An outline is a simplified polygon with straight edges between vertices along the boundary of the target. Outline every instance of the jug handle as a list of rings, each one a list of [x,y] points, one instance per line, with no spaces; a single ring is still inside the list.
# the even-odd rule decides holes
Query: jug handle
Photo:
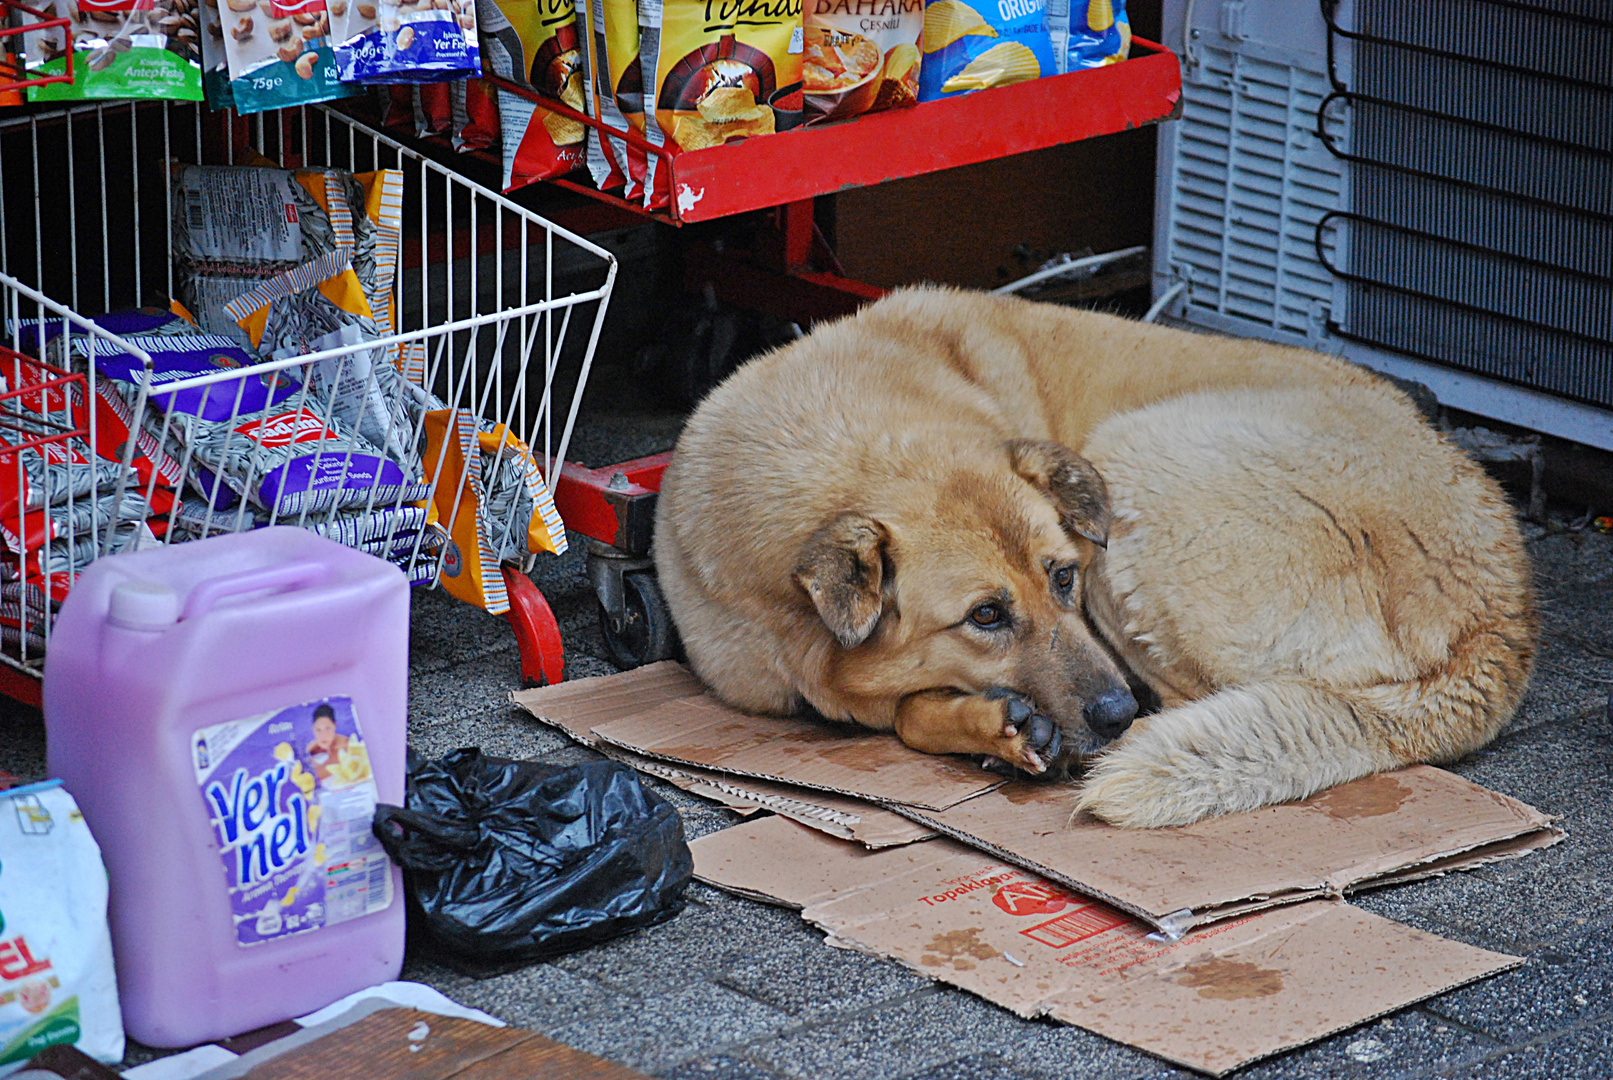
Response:
[[[299,561],[264,569],[243,572],[206,580],[193,589],[188,596],[180,616],[181,621],[199,617],[211,610],[217,602],[227,597],[243,593],[271,589],[279,590],[304,587],[319,582],[328,576],[330,570],[322,564],[309,561]]]

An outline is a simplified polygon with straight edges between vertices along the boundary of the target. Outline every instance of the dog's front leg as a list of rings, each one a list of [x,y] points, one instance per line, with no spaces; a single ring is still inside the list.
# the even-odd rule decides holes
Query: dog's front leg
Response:
[[[995,689],[974,695],[948,689],[913,692],[897,705],[895,731],[904,744],[923,752],[935,754],[955,753],[993,756],[1032,774],[1043,773],[1058,755],[1061,739],[1058,727],[1052,720],[1037,713],[1028,698],[1011,691]]]

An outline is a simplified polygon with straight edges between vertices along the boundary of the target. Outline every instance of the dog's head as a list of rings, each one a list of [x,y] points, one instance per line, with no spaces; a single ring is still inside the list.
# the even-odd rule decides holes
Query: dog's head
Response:
[[[836,685],[852,696],[893,701],[918,691],[949,690],[971,694],[1008,689],[1026,697],[1060,726],[1067,751],[1082,755],[1096,750],[1126,730],[1138,708],[1123,674],[1082,616],[1082,575],[1108,540],[1109,508],[1105,483],[1091,464],[1067,447],[1047,441],[1013,440],[999,460],[945,474],[892,495],[874,512],[847,511],[828,520],[798,554],[796,579],[841,647],[833,659]]]

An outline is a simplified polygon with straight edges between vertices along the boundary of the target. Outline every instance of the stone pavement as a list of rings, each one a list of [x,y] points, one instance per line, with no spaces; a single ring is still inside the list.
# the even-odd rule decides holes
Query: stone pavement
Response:
[[[1563,531],[1560,521],[1551,530],[1530,526],[1546,634],[1534,684],[1514,725],[1493,746],[1454,767],[1464,776],[1564,817],[1569,839],[1527,859],[1363,895],[1356,901],[1368,910],[1457,940],[1529,956],[1529,965],[1237,1073],[1248,1080],[1308,1080],[1331,1077],[1613,1078],[1613,805],[1608,795],[1613,749],[1608,697],[1613,681],[1613,537]],[[478,982],[413,960],[404,973],[509,1021],[670,1080],[1054,1080],[1139,1080],[1193,1075],[1079,1029],[1028,1020],[888,962],[828,947],[796,914],[694,885],[687,911],[668,923],[562,959]],[[474,744],[493,754],[571,763],[590,754],[505,704],[520,675],[517,655],[506,623],[431,592],[419,592],[413,617],[410,731],[414,749],[427,756]],[[578,544],[568,556],[541,561],[533,575],[556,611],[566,643],[568,679],[609,672]],[[667,446],[677,429],[674,418],[626,415],[594,418],[580,433],[575,457],[592,464],[621,460]],[[35,777],[43,772],[43,737],[37,713],[16,709],[0,718],[0,769]],[[733,815],[660,783],[654,784],[680,808],[690,838],[724,827]],[[130,1064],[151,1055],[131,1047]]]

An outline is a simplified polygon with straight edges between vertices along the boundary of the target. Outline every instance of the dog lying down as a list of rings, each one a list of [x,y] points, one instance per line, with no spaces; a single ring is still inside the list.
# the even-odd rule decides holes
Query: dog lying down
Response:
[[[1536,629],[1525,553],[1514,519],[1496,484],[1430,427],[1396,388],[1363,369],[1318,354],[1255,341],[1196,335],[1089,312],[946,289],[907,289],[741,368],[703,402],[684,430],[659,498],[656,552],[660,581],[696,673],[736,708],[780,715],[804,709],[896,734],[919,751],[995,756],[1029,773],[1058,775],[1083,764],[1077,805],[1119,826],[1168,826],[1298,798],[1375,771],[1458,758],[1491,741],[1516,709],[1529,675]],[[1160,711],[1136,718],[1143,686],[1160,700]]]

